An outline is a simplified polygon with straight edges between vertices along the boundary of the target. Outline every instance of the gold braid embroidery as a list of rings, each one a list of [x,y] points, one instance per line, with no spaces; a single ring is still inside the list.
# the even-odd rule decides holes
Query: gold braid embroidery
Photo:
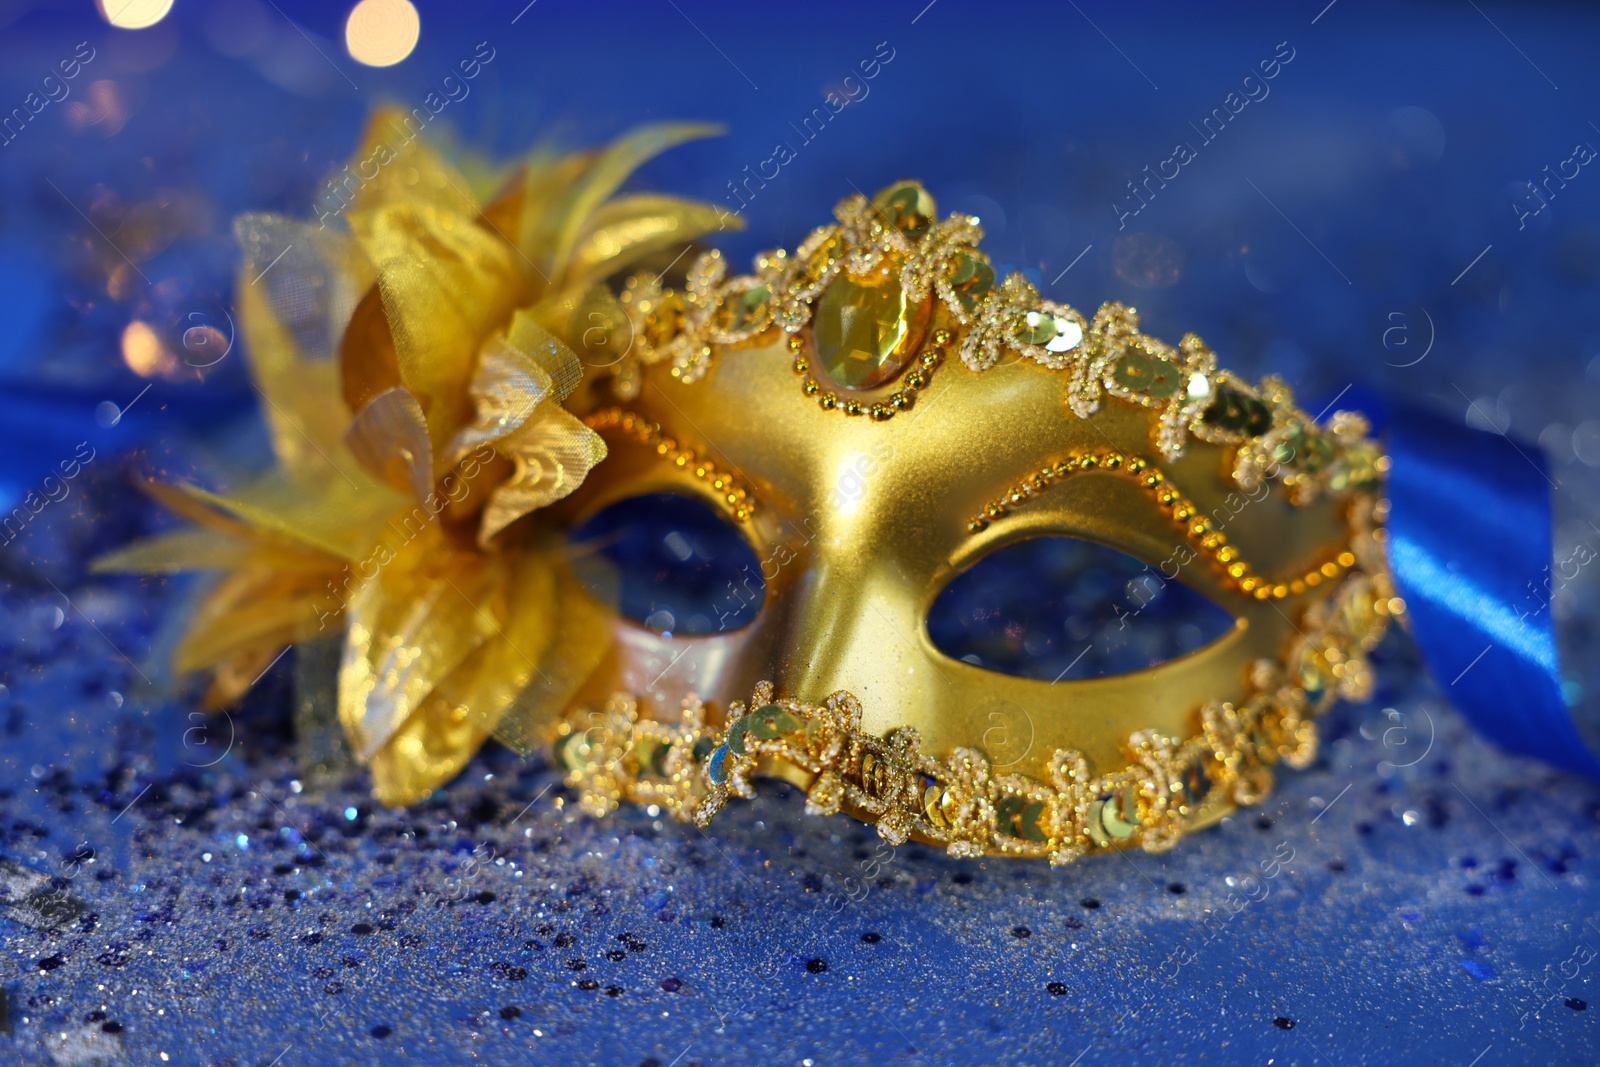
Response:
[[[1223,532],[1216,529],[1161,471],[1144,458],[1111,451],[1078,454],[1041,468],[1031,478],[1017,484],[1007,494],[988,503],[981,514],[968,521],[968,530],[976,534],[1060,482],[1079,473],[1098,470],[1120,473],[1136,480],[1188,538],[1195,541],[1241,592],[1261,600],[1281,600],[1334,578],[1355,565],[1356,557],[1349,550],[1287,582],[1275,582],[1257,573],[1228,542]]]
[[[629,439],[652,450],[664,461],[690,472],[717,492],[721,501],[735,520],[745,523],[755,511],[756,502],[752,491],[732,475],[719,469],[713,461],[697,455],[692,449],[682,447],[672,438],[665,436],[661,426],[623,408],[611,407],[595,411],[584,418],[585,425],[598,432],[617,431]]]
[[[1382,557],[1381,505],[1366,500],[1353,508],[1354,547],[1359,565],[1327,600],[1310,605],[1301,621],[1303,635],[1283,662],[1258,661],[1252,672],[1253,694],[1240,705],[1214,700],[1200,709],[1198,733],[1181,741],[1142,729],[1127,738],[1128,765],[1096,775],[1079,752],[1058,749],[1049,761],[1047,782],[1019,774],[995,774],[983,750],[959,747],[942,760],[923,753],[917,731],[906,726],[880,738],[860,729],[861,705],[849,692],[837,692],[819,704],[776,698],[769,683],[758,685],[748,704],[732,702],[720,732],[706,727],[706,706],[687,701],[677,725],[640,718],[634,698],[620,693],[598,709],[579,708],[561,725],[554,751],[586,812],[605,815],[623,801],[660,804],[677,818],[705,825],[731,796],[753,797],[752,777],[779,762],[809,774],[806,809],[809,814],[849,813],[876,824],[883,838],[897,844],[913,836],[943,846],[954,856],[1001,855],[1048,858],[1058,866],[1091,851],[1135,845],[1153,853],[1171,848],[1207,804],[1250,806],[1270,791],[1274,763],[1303,767],[1313,760],[1318,742],[1313,717],[1337,696],[1360,699],[1371,687],[1365,653],[1381,638],[1391,614],[1399,612]]]

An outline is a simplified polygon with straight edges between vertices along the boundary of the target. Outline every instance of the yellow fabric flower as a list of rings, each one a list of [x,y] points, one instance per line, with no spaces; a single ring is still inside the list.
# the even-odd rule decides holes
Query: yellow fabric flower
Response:
[[[635,167],[666,147],[715,131],[699,125],[643,127],[602,149],[565,156],[536,155],[505,171],[477,164],[466,173],[407,135],[392,113],[377,113],[356,156],[361,181],[332,225],[247,215],[235,225],[243,253],[236,315],[278,464],[268,475],[225,494],[157,484],[151,492],[195,526],[129,547],[99,562],[101,570],[218,571],[176,652],[177,670],[212,670],[211,707],[236,699],[287,644],[343,632],[338,712],[355,757],[370,767],[375,795],[389,804],[414,801],[454,775],[492,732],[524,751],[570,700],[604,652],[609,615],[565,569],[559,536],[538,511],[571,493],[606,455],[604,442],[563,406],[585,378],[578,350],[605,356],[627,345],[608,328],[628,321],[605,280],[722,225],[728,216],[707,205],[653,195],[616,195]],[[596,321],[607,325],[598,344],[581,342]]]
[[[493,339],[481,354],[469,390],[476,405],[476,418],[456,433],[447,454],[457,463],[488,445],[514,462],[515,472],[491,491],[480,526],[479,541],[482,545],[514,521],[569,494],[607,453],[604,443],[596,433],[560,405],[580,383],[581,367],[569,349],[535,322],[530,314],[518,311],[506,333]]]

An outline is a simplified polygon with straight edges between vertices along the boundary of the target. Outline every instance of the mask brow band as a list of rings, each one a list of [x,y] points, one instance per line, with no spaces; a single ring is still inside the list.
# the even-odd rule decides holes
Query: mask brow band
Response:
[[[748,521],[756,508],[755,495],[734,476],[719,469],[711,460],[698,456],[692,449],[680,446],[676,440],[664,434],[661,426],[621,407],[609,407],[595,411],[583,419],[585,425],[599,433],[615,433],[654,452],[660,460],[684,470],[715,490],[719,500],[734,519],[740,522]]]
[[[1355,555],[1348,550],[1286,582],[1276,582],[1259,574],[1194,505],[1156,468],[1143,458],[1112,451],[1076,454],[1042,468],[1030,478],[1016,485],[1005,495],[989,502],[981,513],[968,521],[968,531],[976,534],[1065,479],[1082,472],[1099,470],[1122,474],[1136,481],[1189,539],[1196,543],[1238,591],[1259,600],[1278,600],[1307,591],[1355,566]]]

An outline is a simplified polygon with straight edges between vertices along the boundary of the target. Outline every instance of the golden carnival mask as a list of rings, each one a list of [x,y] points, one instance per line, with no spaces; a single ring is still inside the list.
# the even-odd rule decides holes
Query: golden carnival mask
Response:
[[[1174,347],[1143,334],[1133,308],[1107,303],[1091,318],[1043,298],[1020,274],[1000,279],[981,250],[978,219],[937,215],[932,197],[912,181],[846,200],[796,251],[763,253],[752,274],[731,277],[719,252],[691,256],[681,284],[667,284],[673,251],[725,220],[707,205],[615,190],[640,159],[699,130],[659,126],[597,151],[472,180],[413,142],[402,147],[411,176],[359,189],[341,231],[259,219],[242,224],[245,281],[297,234],[317,251],[297,269],[324,294],[313,315],[240,285],[255,376],[275,410],[280,470],[239,493],[156,490],[202,528],[125,551],[113,566],[223,569],[179,652],[180,667],[213,669],[213,703],[225,702],[285,644],[343,629],[338,715],[380,798],[406,803],[453,776],[491,733],[524,750],[550,740],[585,810],[604,815],[623,801],[655,804],[701,824],[760,775],[784,778],[805,791],[808,812],[856,815],[895,843],[913,836],[963,855],[1075,856],[1134,843],[1155,851],[1269,790],[1273,764],[1305,765],[1316,749],[1314,718],[1336,695],[1360,695],[1370,682],[1364,656],[1397,611],[1382,555],[1381,457],[1361,416],[1340,411],[1319,426],[1275,378],[1252,386],[1228,374],[1193,334]],[[1156,585],[1179,582],[1226,610],[1233,622],[1219,638],[1156,665],[1098,677],[1021,678],[946,654],[929,634],[928,617],[943,590],[999,549],[1046,536],[1093,542],[1141,560]],[[626,617],[591,574],[598,554],[567,536],[609,509],[665,493],[712,507],[760,563],[734,625],[672,627]]]

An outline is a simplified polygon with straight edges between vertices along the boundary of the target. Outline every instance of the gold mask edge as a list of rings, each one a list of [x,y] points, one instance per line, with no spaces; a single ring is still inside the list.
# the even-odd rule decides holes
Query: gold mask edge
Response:
[[[752,777],[778,776],[805,790],[809,814],[844,812],[870,822],[892,843],[913,838],[945,847],[954,855],[1046,857],[1058,865],[1091,851],[1136,845],[1153,852],[1269,792],[1275,763],[1304,767],[1316,754],[1315,717],[1338,696],[1359,697],[1371,686],[1366,655],[1404,605],[1394,597],[1384,558],[1380,477],[1386,465],[1358,415],[1338,412],[1324,430],[1295,407],[1289,389],[1270,377],[1257,390],[1218,368],[1210,351],[1191,333],[1175,348],[1140,333],[1135,309],[1107,303],[1090,321],[1073,309],[1044,299],[1018,274],[995,286],[976,220],[954,215],[943,224],[910,210],[896,191],[915,187],[918,205],[932,202],[914,183],[899,183],[872,200],[850,196],[836,208],[838,223],[815,230],[792,256],[779,250],[757,257],[757,274],[729,279],[720,252],[707,252],[692,265],[682,293],[636,277],[622,296],[634,331],[611,385],[617,400],[636,395],[646,368],[664,362],[672,379],[689,386],[709,374],[720,351],[786,334],[801,392],[827,411],[883,422],[910,408],[949,353],[972,373],[995,367],[1005,352],[1066,374],[1068,407],[1090,419],[1107,397],[1155,410],[1154,452],[1169,460],[1182,454],[1188,437],[1236,447],[1233,480],[1244,488],[1274,477],[1296,505],[1328,494],[1345,500],[1349,550],[1299,576],[1277,580],[1255,573],[1202,518],[1188,531],[1247,597],[1276,601],[1312,595],[1296,626],[1300,636],[1280,659],[1254,662],[1245,700],[1204,702],[1193,734],[1179,738],[1139,729],[1125,737],[1125,766],[1098,769],[1073,749],[1054,752],[1048,780],[997,772],[981,748],[959,747],[940,756],[925,752],[912,726],[879,735],[861,729],[861,703],[849,692],[776,696],[768,682],[721,710],[687,698],[675,723],[642,716],[638,696],[620,692],[599,706],[579,706],[556,728],[555,753],[586,812],[605,815],[623,802],[659,805],[677,817],[705,825],[730,796],[753,796]],[[834,389],[802,337],[818,297],[836,280],[896,267],[904,291],[937,307],[938,321],[888,384],[869,390]],[[704,467],[736,520],[747,518],[755,503],[737,480],[620,406],[592,414],[590,426],[620,428],[677,466]],[[1072,461],[1122,471],[1140,480],[1182,529],[1193,511],[1150,459],[1111,454]],[[972,517],[968,528],[977,534],[1075,470],[1068,464],[1042,469]],[[1317,464],[1278,461],[1286,450],[1319,455]],[[1231,422],[1208,418],[1225,394]]]

